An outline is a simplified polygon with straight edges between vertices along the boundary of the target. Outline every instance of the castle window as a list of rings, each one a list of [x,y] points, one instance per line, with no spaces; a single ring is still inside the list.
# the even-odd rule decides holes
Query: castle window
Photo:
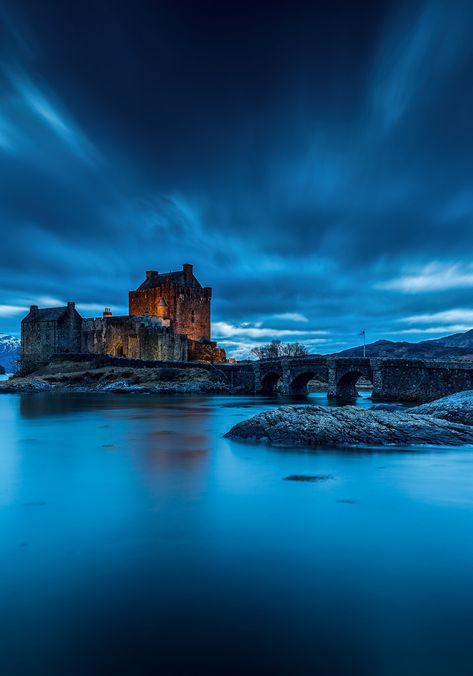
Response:
[[[195,311],[192,311],[191,314],[191,322],[194,323],[195,323]]]

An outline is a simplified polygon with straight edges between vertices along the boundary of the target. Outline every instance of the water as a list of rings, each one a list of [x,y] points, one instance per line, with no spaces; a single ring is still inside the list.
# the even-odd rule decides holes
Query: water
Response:
[[[284,674],[472,676],[473,670],[473,451],[469,449],[408,451],[286,450],[228,441],[221,437],[235,422],[278,403],[264,398],[207,396],[45,395],[0,396],[0,671],[1,675],[187,674]],[[334,478],[316,483],[283,481],[290,474],[329,474]],[[325,395],[314,395],[314,400],[325,403]]]

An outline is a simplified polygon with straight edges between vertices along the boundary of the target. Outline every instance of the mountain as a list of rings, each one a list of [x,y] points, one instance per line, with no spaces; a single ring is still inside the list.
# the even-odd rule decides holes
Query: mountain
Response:
[[[6,335],[0,335],[0,365],[4,368],[6,373],[11,373],[17,370],[16,362],[19,356],[20,340],[12,336]]]
[[[457,334],[436,340],[426,341],[416,343],[382,340],[366,345],[366,357],[374,357],[424,359],[453,360],[462,360],[473,361],[473,331],[469,331],[465,334]],[[354,357],[363,357],[363,346],[352,348],[334,354],[333,356]],[[471,336],[462,339],[467,334]],[[449,344],[451,339],[453,343]]]
[[[473,329],[470,330],[463,333],[454,334],[438,339],[427,341],[425,341],[431,344],[452,347],[473,348]]]

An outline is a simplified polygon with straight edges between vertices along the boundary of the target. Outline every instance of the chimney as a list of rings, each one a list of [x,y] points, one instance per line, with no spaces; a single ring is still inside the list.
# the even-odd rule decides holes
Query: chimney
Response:
[[[151,277],[159,275],[157,270],[149,270],[147,271],[146,272],[146,279],[150,279]]]
[[[38,311],[38,305],[31,305],[30,308],[30,312],[32,315],[36,315]]]
[[[104,310],[103,315],[104,318],[108,317],[112,317],[112,313],[110,308],[106,307]]]
[[[68,312],[72,313],[75,309],[75,302],[68,302],[67,305]]]
[[[186,283],[192,283],[193,273],[193,266],[192,264],[184,263],[183,266],[184,279]]]

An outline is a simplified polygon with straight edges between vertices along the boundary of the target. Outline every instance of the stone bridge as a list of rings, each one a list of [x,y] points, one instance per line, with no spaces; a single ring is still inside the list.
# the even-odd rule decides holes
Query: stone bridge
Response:
[[[306,395],[308,382],[315,378],[327,384],[328,397],[342,401],[349,401],[355,399],[357,395],[356,383],[361,376],[373,383],[372,399],[381,401],[425,402],[460,391],[473,389],[473,362],[455,362],[451,361],[367,358],[339,358],[315,356],[302,357],[246,362],[233,365],[225,364],[212,366],[222,371],[233,389],[258,393],[273,393],[277,391],[289,395]]]

